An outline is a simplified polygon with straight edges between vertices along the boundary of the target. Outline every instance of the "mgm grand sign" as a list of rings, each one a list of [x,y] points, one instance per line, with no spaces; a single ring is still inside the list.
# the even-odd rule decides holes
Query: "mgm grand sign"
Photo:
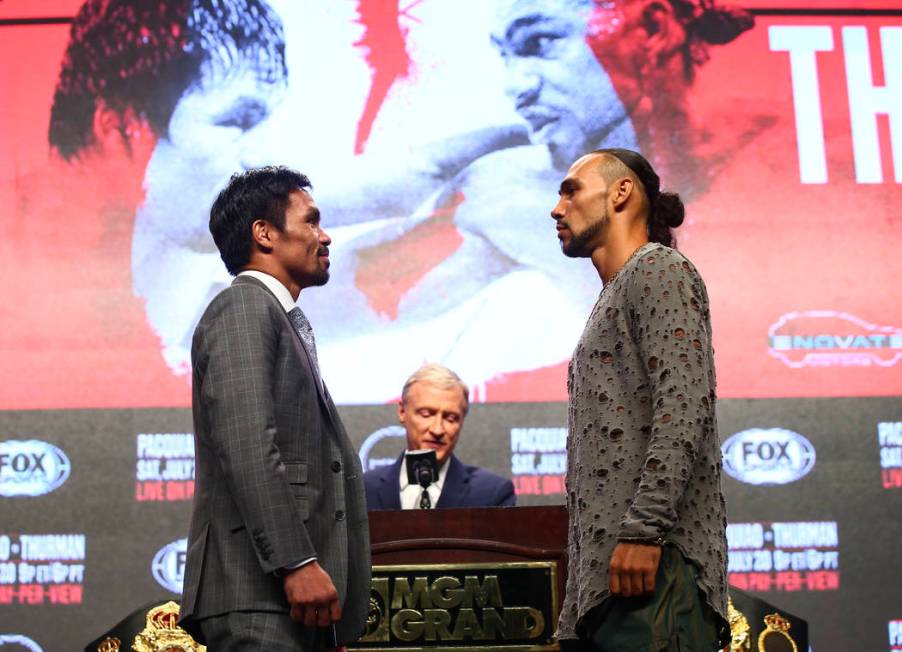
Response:
[[[552,636],[556,625],[558,600],[556,562],[537,562],[383,566],[374,566],[366,634],[351,648],[361,650],[403,650],[422,649],[454,651],[471,650],[506,650],[510,652],[558,650]]]

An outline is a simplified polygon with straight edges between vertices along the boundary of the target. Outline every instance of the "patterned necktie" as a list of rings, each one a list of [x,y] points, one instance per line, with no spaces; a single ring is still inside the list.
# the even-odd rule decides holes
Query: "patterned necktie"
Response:
[[[432,507],[431,501],[430,497],[426,488],[424,488],[422,492],[419,505],[420,509],[431,509]]]
[[[311,359],[315,374],[319,378],[320,374],[313,330],[308,320],[299,307],[293,307],[287,314],[288,317],[298,334]]]

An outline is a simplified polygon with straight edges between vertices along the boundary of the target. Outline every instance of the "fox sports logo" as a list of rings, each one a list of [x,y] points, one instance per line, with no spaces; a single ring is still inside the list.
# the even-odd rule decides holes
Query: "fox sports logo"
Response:
[[[0,496],[7,497],[38,496],[52,492],[66,482],[71,472],[70,461],[64,452],[58,447],[43,441],[33,440],[12,440],[0,441]]]
[[[735,479],[748,484],[757,485],[779,485],[791,483],[804,477],[814,466],[816,459],[815,449],[809,440],[802,435],[787,429],[777,428],[755,428],[738,432],[722,443],[722,450],[724,470]]]
[[[166,589],[174,593],[182,594],[184,579],[184,573],[187,550],[187,538],[182,538],[168,544],[159,550],[153,558],[151,568],[154,579]]]

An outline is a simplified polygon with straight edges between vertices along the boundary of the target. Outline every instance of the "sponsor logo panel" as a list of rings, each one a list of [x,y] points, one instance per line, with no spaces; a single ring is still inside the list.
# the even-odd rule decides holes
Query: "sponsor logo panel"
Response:
[[[36,497],[52,492],[64,484],[69,477],[71,470],[70,460],[61,448],[41,440],[31,439],[29,440],[12,440],[0,441],[0,496],[9,497]]]
[[[728,524],[727,531],[729,552],[728,573],[730,585],[743,590],[766,592],[814,592],[838,590],[840,585],[839,545],[837,523],[833,521],[811,522],[750,522]]]
[[[151,501],[173,502],[191,500],[194,494],[195,452],[193,435],[189,433],[139,433],[136,439],[136,480],[135,499],[140,502]]]
[[[880,456],[881,473],[882,485],[884,489],[897,489],[902,488],[902,422],[879,422],[877,428],[877,433]]]
[[[893,367],[902,357],[902,328],[875,325],[849,313],[829,310],[792,312],[782,315],[768,330],[769,354],[791,368],[846,366],[870,367]]]
[[[393,425],[378,429],[369,435],[364,441],[359,450],[359,455],[364,472],[369,471],[379,467],[394,464],[401,452],[406,449],[406,431],[401,425]]]
[[[82,604],[85,569],[86,536],[82,534],[0,534],[0,605]]]
[[[151,564],[151,571],[154,578],[162,587],[174,593],[181,594],[183,589],[185,567],[187,551],[187,538],[182,538],[171,542],[162,547],[155,555]]]
[[[565,478],[567,465],[566,450],[567,429],[563,427],[517,427],[510,430],[511,450],[511,472],[515,490],[518,495],[565,495]]]
[[[42,648],[34,641],[30,638],[26,636],[18,634],[0,634],[0,647],[5,652],[42,652]]]
[[[804,477],[814,466],[816,459],[815,448],[807,438],[800,434],[790,430],[781,428],[754,428],[741,431],[733,435],[723,442],[722,449],[724,470],[736,480],[753,485],[778,485],[791,483]]]

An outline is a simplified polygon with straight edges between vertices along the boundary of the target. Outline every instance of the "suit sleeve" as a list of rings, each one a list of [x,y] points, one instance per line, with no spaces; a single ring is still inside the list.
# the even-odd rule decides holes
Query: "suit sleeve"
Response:
[[[516,506],[516,495],[514,490],[513,483],[509,480],[503,479],[503,482],[500,483],[494,499],[493,504],[497,506]]]
[[[234,286],[220,297],[223,302],[210,308],[218,311],[203,330],[198,329],[194,344],[196,383],[200,383],[199,394],[205,419],[208,441],[225,476],[230,493],[252,540],[263,572],[271,572],[317,555],[295,502],[276,441],[276,432],[272,385],[279,347],[278,305],[267,301],[267,296],[255,288]]]
[[[658,539],[671,530],[677,518],[677,511],[689,479],[695,471],[697,453],[706,437],[712,436],[714,405],[714,378],[707,296],[702,280],[692,265],[675,252],[656,251],[644,256],[638,272],[630,280],[629,297],[632,332],[649,385],[654,410],[640,482],[633,499],[621,521],[618,539],[638,541]]]

